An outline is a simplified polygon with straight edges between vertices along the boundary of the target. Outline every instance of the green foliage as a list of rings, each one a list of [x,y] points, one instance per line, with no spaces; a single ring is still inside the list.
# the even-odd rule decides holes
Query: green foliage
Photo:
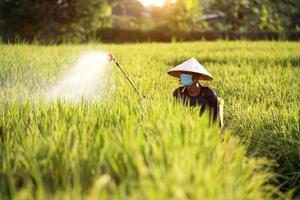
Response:
[[[265,5],[263,5],[261,10],[261,14],[259,28],[262,30],[264,30],[268,28],[268,23],[269,25],[268,20],[268,16],[269,18],[268,13],[268,11]]]
[[[275,31],[279,32],[291,30],[296,30],[296,28],[299,24],[299,21],[294,19],[294,16],[299,16],[299,1],[274,1],[266,0],[262,1],[258,0],[251,1],[247,0],[232,0],[228,1],[214,0],[210,5],[208,13],[212,11],[221,15],[223,19],[215,24],[212,24],[212,27],[218,28],[219,30],[240,31],[240,32],[247,31],[258,31],[262,30],[269,31]],[[298,24],[298,25],[292,27],[290,24]],[[222,23],[226,23],[223,26]]]
[[[36,1],[30,0],[10,0],[6,1],[1,1],[0,8],[2,15],[2,22],[0,28],[0,33],[3,35],[13,39],[17,37],[31,41],[35,38],[40,40],[55,41],[83,41],[93,37],[98,29],[105,27],[109,27],[111,23],[110,21],[111,9],[109,4],[104,0],[61,0],[57,1],[51,0],[40,0]]]
[[[273,0],[275,1],[270,1],[269,6],[270,4],[270,9],[272,9],[274,13],[274,15],[273,13],[275,19],[281,22],[282,28],[285,30],[299,30],[300,22],[299,18],[300,16],[300,2],[297,0],[282,1],[278,0]]]
[[[0,45],[0,49],[3,54],[0,58],[0,192],[1,199],[49,199],[119,199],[123,198],[138,199],[256,199],[289,198],[290,193],[281,194],[274,185],[281,186],[285,191],[292,188],[299,194],[299,158],[299,87],[300,43],[277,42],[197,42],[195,43],[122,45],[56,46]],[[108,78],[113,82],[105,100],[83,101],[77,104],[58,100],[54,101],[36,97],[41,89],[56,82],[62,72],[66,72],[83,52],[105,49],[112,51],[139,88],[148,98],[142,102],[136,95],[117,68],[111,66],[114,71]],[[208,127],[206,117],[199,117],[197,111],[183,107],[172,100],[172,91],[178,86],[178,82],[166,74],[166,70],[191,57],[196,57],[214,75],[215,80],[209,84],[225,101],[225,115],[227,130],[224,143],[220,142],[218,127]],[[239,143],[233,135],[239,136],[244,144]]]
[[[91,39],[96,39],[96,33],[100,28],[111,27],[111,21],[110,17],[112,12],[110,5],[106,1],[100,0],[77,0],[76,5],[76,17],[75,15],[73,23],[69,24],[71,30],[67,31],[65,35],[64,34],[64,39],[67,41],[73,38],[76,40],[83,41],[81,40],[87,41]]]
[[[199,31],[203,30],[204,24],[205,23],[201,21],[202,9],[202,7],[199,1],[200,0],[180,0],[176,1],[177,6],[181,7],[184,9],[181,14],[182,16],[180,17],[184,18],[186,25],[185,31],[188,32]],[[176,16],[175,12],[172,16]]]
[[[164,7],[160,8],[155,7],[151,9],[151,15],[157,22],[157,27],[164,29],[170,33],[172,33],[175,37],[180,35],[183,33],[187,33],[197,31],[202,31],[206,24],[205,22],[201,21],[202,8],[198,1],[199,0],[189,0],[187,1],[183,0],[179,0],[174,3],[167,3]]]
[[[277,0],[230,0],[226,1],[220,0],[177,0],[175,4],[168,0],[163,7],[151,7],[145,8],[138,0],[4,0],[0,2],[0,35],[6,40],[18,40],[31,42],[35,40],[45,43],[51,43],[74,42],[79,43],[99,39],[96,33],[109,28],[116,30],[122,29],[146,31],[164,30],[172,34],[174,38],[182,39],[181,35],[191,33],[210,31],[241,32],[239,33],[248,32],[252,33],[264,31],[270,31],[279,33],[284,36],[291,32],[300,30],[300,0],[283,1]],[[212,14],[218,17],[211,19],[205,17]]]
[[[245,22],[245,16],[246,16],[250,15],[247,13],[251,12],[250,6],[250,2],[249,1],[237,0],[224,1],[220,0],[216,0],[212,2],[210,6],[210,10],[215,13],[219,15],[223,18],[224,23],[225,24],[220,26],[219,24],[215,25],[217,27],[221,28],[221,30],[240,31],[242,30],[244,25],[246,25]]]
[[[143,16],[145,11],[145,9],[143,5],[138,1],[134,0],[109,0],[110,5],[112,5],[113,9],[113,14],[119,16],[133,16],[138,18]]]

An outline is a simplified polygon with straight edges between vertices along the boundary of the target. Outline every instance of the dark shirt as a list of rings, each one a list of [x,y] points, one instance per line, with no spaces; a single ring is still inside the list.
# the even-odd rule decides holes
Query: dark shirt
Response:
[[[184,105],[193,107],[200,106],[201,106],[200,113],[200,115],[202,115],[204,111],[208,108],[211,114],[212,111],[214,121],[217,119],[219,110],[217,96],[214,90],[210,89],[209,87],[205,87],[201,86],[201,90],[199,95],[197,96],[190,96],[187,92],[187,88],[183,93],[182,91],[184,87],[180,87],[176,89],[173,93],[173,95],[176,99],[180,99],[183,103]]]

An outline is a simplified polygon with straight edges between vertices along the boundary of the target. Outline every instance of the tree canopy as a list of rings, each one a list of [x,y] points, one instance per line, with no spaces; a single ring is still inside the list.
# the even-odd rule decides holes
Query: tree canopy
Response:
[[[53,41],[85,41],[95,38],[100,29],[122,29],[148,31],[158,29],[163,29],[173,33],[188,32],[211,31],[230,31],[234,32],[261,31],[287,32],[300,30],[300,0],[230,0],[226,1],[220,0],[177,0],[175,4],[168,0],[163,7],[144,7],[138,0],[4,0],[0,2],[0,32],[2,37],[26,39],[33,40],[33,39]]]

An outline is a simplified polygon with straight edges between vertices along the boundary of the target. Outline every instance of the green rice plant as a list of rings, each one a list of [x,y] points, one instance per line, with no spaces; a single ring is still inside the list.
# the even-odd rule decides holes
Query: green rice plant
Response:
[[[221,42],[155,43],[116,45],[104,45],[100,44],[48,46],[28,45],[0,45],[0,49],[3,54],[0,58],[0,199],[6,199],[123,199],[127,198],[134,199],[249,199],[296,198],[299,193],[299,127],[300,71],[299,67],[300,47],[299,42]],[[139,99],[116,67],[110,65],[112,72],[107,74],[105,88],[99,92],[105,93],[104,98],[84,99],[75,104],[61,99],[51,100],[39,95],[47,86],[55,84],[67,72],[80,56],[87,52],[102,50],[112,51],[137,86],[146,96],[145,100]],[[199,117],[197,109],[184,108],[173,100],[171,94],[178,85],[178,81],[166,74],[167,70],[191,57],[196,57],[213,75],[216,79],[210,83],[202,83],[213,88],[225,101],[226,136],[224,142],[220,140],[218,127],[210,126],[207,121],[207,116]]]

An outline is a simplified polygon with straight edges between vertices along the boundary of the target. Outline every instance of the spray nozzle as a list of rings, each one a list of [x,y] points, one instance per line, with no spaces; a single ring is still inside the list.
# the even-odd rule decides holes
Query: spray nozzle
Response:
[[[107,58],[109,62],[113,61],[115,59],[112,53],[108,53],[107,57],[108,56]]]

